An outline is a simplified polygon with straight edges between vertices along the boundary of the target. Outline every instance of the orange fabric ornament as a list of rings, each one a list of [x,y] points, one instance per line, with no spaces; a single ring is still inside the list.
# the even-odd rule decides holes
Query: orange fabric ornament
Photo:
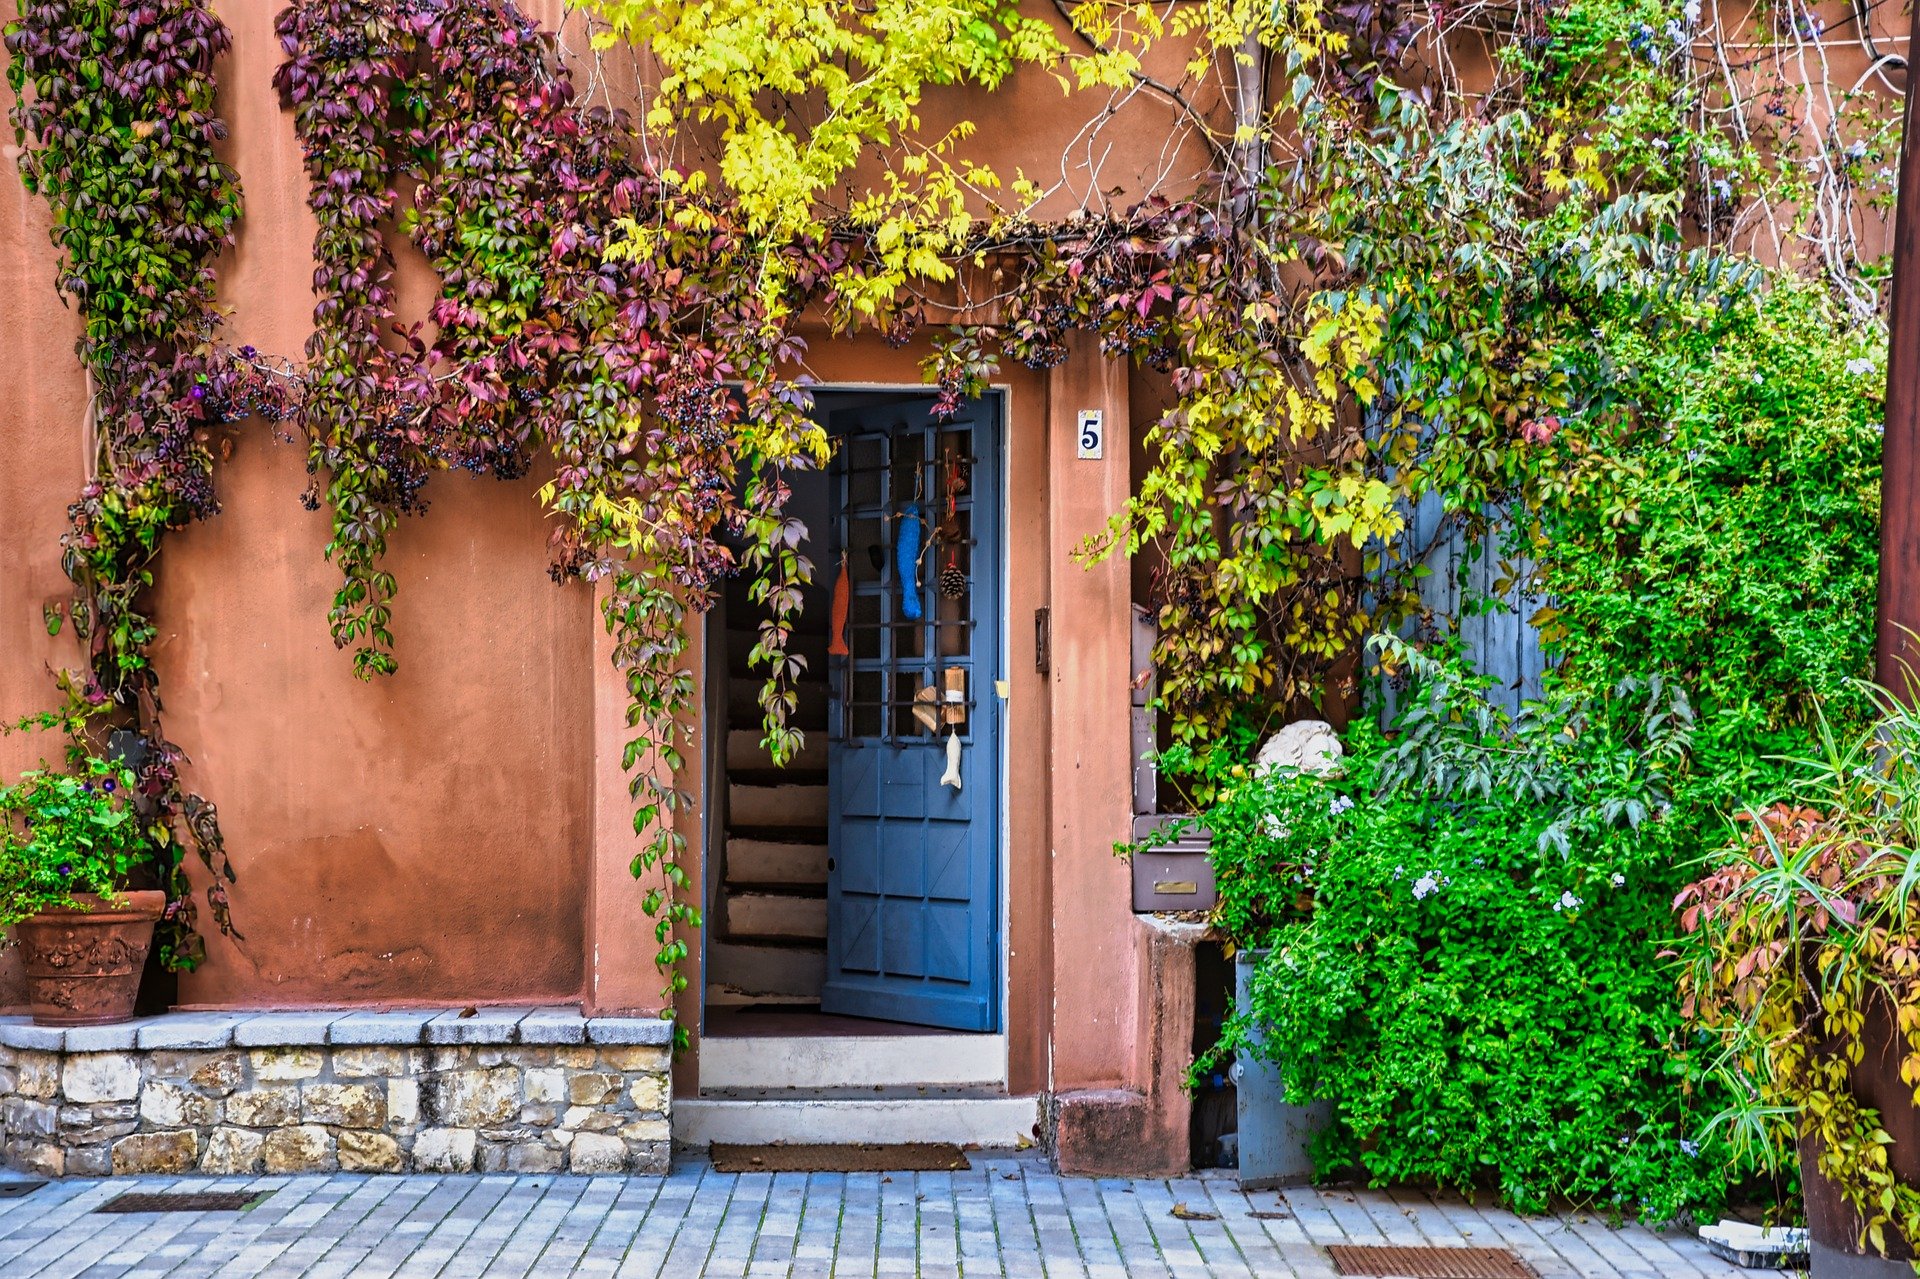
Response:
[[[850,603],[850,578],[847,560],[843,553],[838,574],[833,590],[830,613],[830,637],[829,654],[836,656],[848,656],[850,652],[846,637]]]

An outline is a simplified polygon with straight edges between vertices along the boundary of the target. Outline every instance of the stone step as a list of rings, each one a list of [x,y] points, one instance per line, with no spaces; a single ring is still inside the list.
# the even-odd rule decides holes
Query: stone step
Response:
[[[795,885],[824,886],[827,879],[828,847],[824,841],[816,843],[766,840],[751,838],[733,838],[728,841],[726,849],[725,882],[730,885]]]
[[[823,783],[797,783],[774,785],[730,782],[728,789],[728,826],[730,830],[742,828],[827,829],[829,809],[829,787]]]
[[[869,1100],[826,1097],[799,1097],[789,1100],[743,1100],[700,1097],[675,1100],[672,1113],[673,1136],[678,1145],[703,1147],[716,1143],[759,1145],[776,1143],[833,1144],[948,1142],[970,1148],[1017,1149],[1037,1142],[1041,1117],[1039,1097],[913,1097]]]
[[[1005,1095],[1008,1063],[1008,1037],[998,1034],[937,1031],[923,1027],[870,1022],[857,1034],[816,1033],[821,1027],[807,1027],[804,1013],[757,1017],[736,1015],[714,1021],[700,1047],[700,1095],[715,1096],[722,1090],[782,1090],[811,1093],[836,1089],[971,1089],[978,1096]],[[849,1019],[834,1019],[830,1024],[846,1025]]]
[[[827,925],[827,902],[824,896],[767,891],[729,891],[725,903],[726,926],[728,939],[748,937],[758,940],[793,940],[825,943]]]
[[[731,992],[738,1003],[739,997],[783,999],[817,1003],[824,982],[826,958],[824,944],[783,945],[729,940],[713,938],[707,944],[707,978],[714,985]]]
[[[828,664],[828,638],[823,631],[818,633],[800,632],[790,637],[788,652],[806,658],[809,677],[823,678]],[[730,629],[726,634],[728,671],[738,676],[750,675],[749,657],[759,638],[757,629]]]
[[[818,1009],[818,994],[753,994],[728,986],[710,983],[706,986],[705,1005],[709,1009],[773,1005],[790,1006],[801,1011]]]
[[[773,771],[775,767],[768,752],[761,744],[763,734],[755,728],[741,728],[728,731],[726,767],[730,773]],[[825,731],[806,732],[801,749],[785,766],[787,770],[822,773],[828,768],[828,740]]]
[[[764,712],[758,700],[763,684],[757,679],[734,678],[728,681],[727,696],[729,724],[731,728],[754,729],[764,722]],[[824,682],[806,682],[795,686],[799,697],[797,711],[788,717],[794,726],[810,733],[817,732],[824,737],[827,721],[828,689]]]

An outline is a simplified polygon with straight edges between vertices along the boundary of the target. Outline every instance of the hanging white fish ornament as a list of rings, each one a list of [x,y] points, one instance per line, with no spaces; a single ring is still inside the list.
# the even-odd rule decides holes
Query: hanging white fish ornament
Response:
[[[962,745],[956,731],[951,730],[946,747],[946,770],[938,781],[942,785],[950,785],[958,792],[963,788],[960,767]]]

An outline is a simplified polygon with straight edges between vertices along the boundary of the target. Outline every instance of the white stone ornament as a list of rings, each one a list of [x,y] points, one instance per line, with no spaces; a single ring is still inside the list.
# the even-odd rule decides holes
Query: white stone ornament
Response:
[[[1255,774],[1263,775],[1278,769],[1288,769],[1315,775],[1338,774],[1345,749],[1332,726],[1323,720],[1301,720],[1283,726],[1262,744],[1255,761]]]
[[[960,765],[962,746],[956,732],[950,732],[946,749],[946,769],[940,779],[940,785],[951,785],[958,793],[962,788],[962,781],[960,771]]]

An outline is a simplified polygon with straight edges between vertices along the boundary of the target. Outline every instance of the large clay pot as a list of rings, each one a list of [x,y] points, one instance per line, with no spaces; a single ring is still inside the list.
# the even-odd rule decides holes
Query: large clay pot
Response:
[[[42,1026],[69,1026],[111,1023],[131,1018],[154,928],[166,905],[163,891],[134,891],[110,899],[89,894],[73,894],[77,908],[47,909],[17,924],[33,1021]]]
[[[1815,1279],[1900,1279],[1912,1276],[1915,1250],[1890,1223],[1884,1231],[1889,1256],[1875,1254],[1861,1239],[1861,1223],[1839,1186],[1820,1173],[1817,1166],[1818,1140],[1810,1135],[1800,1138],[1801,1178],[1809,1229],[1811,1272]],[[1920,1109],[1914,1102],[1913,1089],[1900,1079],[1899,1063],[1903,1048],[1885,998],[1870,998],[1861,1035],[1865,1050],[1862,1061],[1851,1070],[1851,1088],[1860,1102],[1879,1111],[1881,1124],[1894,1141],[1887,1151],[1890,1169],[1907,1185],[1920,1185]]]

